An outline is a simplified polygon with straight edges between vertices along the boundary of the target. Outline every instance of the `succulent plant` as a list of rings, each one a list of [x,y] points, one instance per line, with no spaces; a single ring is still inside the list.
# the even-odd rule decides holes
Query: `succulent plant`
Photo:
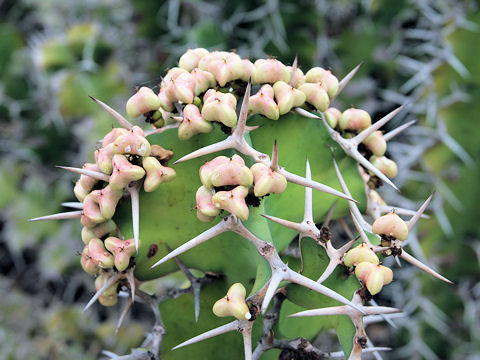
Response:
[[[377,255],[399,257],[442,280],[448,280],[406,252],[402,244],[429,204],[431,196],[406,223],[395,212],[380,216],[388,207],[375,190],[384,183],[397,189],[391,180],[397,173],[395,162],[383,156],[387,142],[400,131],[383,134],[378,130],[402,110],[402,106],[373,123],[366,110],[352,108],[341,111],[329,107],[359,69],[358,65],[340,81],[329,71],[316,67],[303,74],[298,68],[296,59],[290,67],[275,59],[259,59],[253,63],[232,52],[210,51],[200,48],[187,51],[180,59],[179,68],[172,68],[162,80],[158,94],[144,86],[127,101],[127,113],[132,119],[144,115],[147,126],[140,127],[98,99],[92,99],[111,115],[121,127],[112,129],[104,138],[95,156],[96,162],[79,168],[62,167],[80,175],[75,193],[79,202],[74,205],[80,210],[32,219],[41,220],[79,218],[84,227],[82,239],[86,245],[82,255],[82,267],[90,274],[99,274],[96,281],[97,292],[85,308],[98,300],[105,306],[116,305],[118,289],[128,289],[130,296],[123,313],[128,311],[136,295],[153,306],[155,315],[154,340],[148,351],[158,356],[163,339],[162,358],[185,358],[188,350],[175,350],[211,337],[235,330],[242,332],[245,359],[257,359],[270,348],[287,349],[296,341],[279,343],[270,332],[266,313],[273,298],[275,303],[269,310],[279,316],[281,306],[292,314],[299,308],[319,308],[293,316],[350,315],[352,323],[337,320],[332,322],[346,357],[359,360],[367,342],[362,316],[399,312],[395,309],[363,305],[392,281],[393,272],[381,264]],[[165,307],[137,287],[143,281],[162,277],[179,268],[186,274],[194,294],[195,318],[199,319],[201,289],[203,301],[211,301],[230,286],[225,298],[209,305],[217,316],[236,316],[236,320],[185,341],[170,351],[166,346],[198,332],[189,323],[176,321],[172,311],[164,313],[164,323],[157,312]],[[359,234],[337,249],[329,231],[330,222],[349,216]],[[295,236],[299,235],[301,266],[296,259],[290,264],[282,254]],[[321,319],[309,323],[316,332],[327,325]],[[280,335],[293,322],[298,319],[278,322]],[[262,316],[265,330],[260,337],[255,333]],[[205,274],[203,278],[196,278],[189,269],[199,270]],[[361,212],[366,210],[374,222],[372,226]],[[298,175],[306,158],[305,176]],[[257,348],[252,352],[253,339],[260,339]],[[176,322],[175,331],[170,333],[171,320]],[[210,273],[220,274],[221,278],[211,279]],[[190,211],[196,203],[197,213]],[[266,153],[273,147],[271,157]]]

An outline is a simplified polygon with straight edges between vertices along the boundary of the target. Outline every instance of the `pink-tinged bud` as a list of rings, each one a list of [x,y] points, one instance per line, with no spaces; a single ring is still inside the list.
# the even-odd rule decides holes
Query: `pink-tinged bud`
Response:
[[[325,117],[327,122],[332,129],[336,129],[335,128],[337,125],[342,113],[336,108],[332,107],[329,107],[325,112]]]
[[[124,155],[118,155],[114,155],[112,162],[113,164],[113,170],[112,174],[110,178],[110,187],[114,190],[123,190],[130,182],[139,180],[145,176],[145,171],[142,167],[131,164]]]
[[[378,265],[367,262],[361,262],[356,266],[355,271],[356,277],[364,283],[370,293],[370,294],[374,295],[380,292],[383,286],[389,284],[393,278],[393,274],[391,270],[381,265]]]
[[[209,122],[204,120],[201,115],[198,107],[192,104],[188,104],[183,111],[183,120],[179,126],[178,131],[178,136],[180,140],[186,140],[197,134],[204,133],[208,133],[213,131],[213,125]]]
[[[124,135],[128,133],[128,130],[124,128],[114,128],[106,135],[105,136],[102,141],[102,147],[105,147],[110,144],[114,142],[119,136]]]
[[[166,149],[159,145],[152,145],[151,148],[151,152],[150,156],[154,157],[161,162],[165,164],[174,156],[174,152],[170,150]]]
[[[243,66],[241,58],[237,54],[230,52],[211,52],[200,60],[198,64],[198,68],[209,72],[214,75],[216,80],[221,87],[225,86],[228,82],[239,79],[243,76]]]
[[[136,252],[135,243],[134,239],[122,240],[115,237],[110,237],[105,240],[105,245],[106,249],[112,253],[114,257],[114,264],[118,271],[121,272],[127,269],[130,263],[130,259]]]
[[[92,238],[88,244],[88,254],[92,259],[93,261],[97,262],[98,266],[104,269],[108,269],[114,267],[114,261],[113,257],[105,248],[104,244],[101,239],[96,238]]]
[[[376,219],[372,226],[372,232],[378,235],[383,235],[390,236],[402,241],[406,240],[408,236],[408,226],[395,212],[391,212]]]
[[[396,163],[392,160],[384,156],[382,156],[378,157],[374,155],[368,160],[384,174],[389,178],[393,178],[397,176],[398,170]]]
[[[223,156],[219,156],[207,162],[200,167],[199,171],[200,179],[203,185],[208,189],[213,187],[211,180],[211,175],[215,168],[220,165],[229,162],[230,158]],[[235,154],[232,158],[239,162],[238,158],[242,160],[241,164],[244,165],[244,162],[242,158]]]
[[[175,102],[180,102],[186,104],[193,103],[195,95],[194,91],[195,87],[195,80],[193,76],[189,73],[182,73],[176,78],[171,80],[168,84],[165,91],[166,95],[170,101]]]
[[[279,194],[284,192],[287,186],[287,182],[286,178],[282,175],[274,171],[269,167],[261,163],[256,163],[251,167],[251,171],[253,175],[254,179],[254,192],[255,196],[259,197],[264,196],[268,194],[274,193]]]
[[[99,276],[95,279],[95,287],[98,292],[105,284],[106,284],[110,277],[110,274],[107,272],[101,272]],[[101,295],[107,297],[118,294],[117,293],[118,283],[119,282],[115,283],[104,291]]]
[[[246,82],[250,81],[253,76],[253,74],[255,70],[255,66],[251,61],[247,59],[244,59],[240,62],[242,62],[242,73],[241,80],[245,81]]]
[[[156,110],[160,107],[160,102],[158,96],[153,91],[153,90],[147,87],[141,87],[136,94],[131,97],[127,102],[126,109],[128,116],[134,118],[138,116],[151,111]]]
[[[282,81],[277,81],[273,86],[274,91],[277,102],[280,116],[287,113],[293,108],[303,105],[306,99],[306,95],[302,91],[298,90],[291,86],[287,83]]]
[[[209,51],[203,48],[197,48],[195,49],[188,49],[187,52],[182,55],[179,60],[179,67],[187,71],[191,71],[195,68],[196,68],[201,58],[210,53],[209,52]]]
[[[250,170],[244,163],[243,159],[236,154],[226,162],[215,167],[215,169],[211,172],[209,180],[214,187],[218,187],[232,185],[239,185],[248,186],[252,185],[253,181],[253,176]]]
[[[214,220],[216,218],[212,216],[207,216],[202,213],[201,211],[197,209],[197,217],[200,221],[205,222],[210,222]]]
[[[113,168],[112,163],[112,159],[114,154],[113,149],[113,143],[111,143],[104,147],[95,151],[95,160],[97,165],[101,172],[105,174],[110,175],[112,172]]]
[[[98,180],[92,177],[85,175],[81,175],[79,181],[80,184],[86,192],[88,192],[97,184]],[[87,163],[82,166],[83,169],[93,171],[99,172],[100,170],[96,164]]]
[[[220,209],[219,209],[213,204],[212,199],[214,193],[210,190],[205,187],[206,186],[202,186],[196,191],[197,215],[199,211],[203,215],[207,217],[212,219],[220,213]]]
[[[83,242],[87,245],[92,238],[102,238],[106,235],[112,234],[116,231],[117,227],[114,221],[108,219],[106,222],[99,224],[94,227],[89,229],[90,228],[83,227],[81,231],[81,237]]]
[[[306,102],[310,103],[312,105],[318,110],[322,112],[326,111],[330,104],[330,100],[328,95],[326,91],[322,87],[319,83],[306,83],[298,87],[300,91],[305,94],[306,98]]]
[[[175,170],[171,168],[162,166],[160,162],[156,158],[152,157],[145,157],[142,164],[146,172],[146,177],[144,183],[144,190],[147,192],[151,192],[157,189],[161,183],[171,181],[175,178],[176,174]]]
[[[301,69],[297,67],[296,71],[293,74],[293,79],[292,77],[292,73],[293,67],[291,66],[287,66],[287,68],[291,75],[290,74],[291,77],[289,82],[293,87],[297,88],[304,84],[306,81],[305,75]]]
[[[283,81],[288,83],[290,79],[290,73],[286,66],[278,60],[274,59],[259,59],[254,63],[255,69],[253,74],[252,83],[255,84],[259,84],[268,83],[272,84],[278,81]]]
[[[149,156],[151,151],[150,143],[148,141],[145,137],[142,129],[137,126],[133,126],[126,134],[122,135],[116,139],[113,143],[113,152],[116,154],[130,154],[142,156]]]
[[[254,114],[260,114],[270,119],[274,120],[278,120],[279,116],[279,111],[278,106],[273,97],[274,95],[274,91],[270,84],[264,84],[260,89],[255,95],[250,97],[248,107],[249,113]]]
[[[119,201],[123,195],[123,190],[113,190],[109,184],[105,188],[91,192],[91,195],[98,204],[99,206],[101,215],[106,219],[111,219],[115,213],[116,207]]]
[[[344,111],[341,116],[339,120],[339,125],[342,130],[351,130],[359,132],[367,128],[371,125],[371,120],[370,116],[366,111],[359,109],[351,108]]]
[[[235,96],[229,93],[224,94],[220,92],[210,89],[204,96],[204,105],[201,113],[204,120],[209,121],[213,121],[220,122],[227,126],[231,128],[235,127],[237,122],[236,105],[236,100]]]
[[[86,226],[86,227],[90,228],[106,221],[107,219],[102,215],[98,201],[98,194],[94,191],[86,196],[83,203],[84,207],[83,206],[83,211],[82,220],[84,219],[86,221],[82,221],[82,225]]]
[[[171,112],[175,110],[175,107],[172,101],[167,97],[166,92],[166,88],[161,88],[159,93],[158,96],[160,103],[160,107],[164,110],[168,112]]]
[[[89,191],[88,191],[84,188],[83,187],[79,181],[78,180],[75,184],[74,189],[74,193],[79,202],[83,202],[86,196],[88,195]]]
[[[386,205],[386,203],[380,195],[374,190],[370,190],[369,195],[369,200],[380,205]]]
[[[241,283],[236,283],[231,286],[227,293],[225,297],[217,301],[214,305],[212,310],[215,315],[220,317],[233,316],[240,320],[249,320],[251,317],[250,311],[245,301],[246,290]]]
[[[212,202],[217,208],[225,210],[236,216],[240,219],[246,221],[249,215],[249,211],[248,207],[245,202],[245,199],[249,191],[247,187],[243,186],[237,186],[236,188],[230,191],[220,191],[216,193],[212,198]]]
[[[379,259],[375,253],[371,250],[367,244],[362,244],[350,250],[345,254],[344,261],[345,266],[349,267],[357,265],[362,262],[366,262],[371,263],[377,265],[379,264]]]
[[[192,70],[191,74],[193,77],[195,83],[194,92],[196,96],[197,96],[203,93],[216,85],[216,81],[214,75],[211,73],[207,71],[202,70],[198,68],[196,68]]]
[[[363,142],[368,150],[370,150],[373,154],[374,155],[379,157],[385,154],[387,148],[387,144],[383,137],[383,135],[382,131],[375,131],[364,140]]]
[[[161,88],[166,88],[169,84],[170,86],[171,81],[174,80],[183,74],[189,74],[189,72],[183,69],[177,67],[173,67],[175,68],[170,69],[164,77],[161,83]]]
[[[98,265],[98,262],[94,261],[89,255],[88,246],[85,246],[82,252],[80,261],[82,267],[84,271],[91,275],[96,275],[100,269]]]
[[[230,62],[241,61],[241,57],[237,54],[233,52],[218,51],[214,51],[201,58],[197,66],[199,68],[206,71],[210,71],[208,67],[213,67],[216,62],[226,62],[224,61]]]
[[[311,83],[320,83],[322,87],[326,90],[329,97],[332,98],[336,95],[339,85],[338,79],[328,70],[318,67],[314,67],[307,72],[305,76],[306,78],[306,82]]]

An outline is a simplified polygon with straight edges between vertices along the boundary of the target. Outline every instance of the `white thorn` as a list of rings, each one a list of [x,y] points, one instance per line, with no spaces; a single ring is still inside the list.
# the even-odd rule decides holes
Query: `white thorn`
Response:
[[[242,103],[238,120],[236,129],[234,131],[232,136],[237,137],[243,137],[245,131],[246,123],[248,116],[248,107],[251,89],[251,85],[250,80],[247,85]]]
[[[97,291],[84,308],[83,311],[84,312],[94,304],[98,299],[106,290],[117,282],[123,275],[122,273],[115,273],[114,275],[109,278],[101,288]]]
[[[381,119],[364,130],[349,141],[351,141],[358,145],[364,141],[367,137],[380,128],[384,125],[394,117],[401,111],[402,111],[405,105],[402,105],[385,116]]]
[[[117,334],[119,329],[121,326],[132,304],[132,300],[129,296],[126,300],[126,302],[118,321],[115,330],[115,334]]]
[[[260,215],[280,225],[293,230],[297,231],[298,233],[302,233],[306,232],[307,229],[301,224],[286,220],[282,219],[272,216],[264,214]]]
[[[61,166],[57,166],[55,167],[59,168],[75,173],[88,176],[93,178],[97,180],[106,181],[104,182],[109,182],[110,176],[100,172],[88,170],[80,168],[70,167]]]
[[[175,350],[182,347],[198,342],[205,340],[209,338],[217,336],[228,332],[237,330],[239,327],[240,322],[237,320],[227,324],[211,330],[192,338],[172,348],[172,350]]]
[[[269,282],[268,287],[263,300],[261,310],[263,315],[265,313],[267,309],[270,302],[274,296],[275,293],[281,281],[283,280],[282,275],[277,272],[273,272],[271,278]]]
[[[390,317],[391,316],[386,316],[386,314],[378,314],[381,318],[391,326],[396,329],[397,327],[397,326],[392,320]],[[374,301],[376,300],[371,299],[370,302],[370,304],[374,306],[378,306],[378,304]],[[401,311],[397,312],[400,313]]]
[[[408,230],[410,231],[415,225],[420,218],[423,213],[426,209],[435,193],[436,192],[433,192],[422,205],[417,211],[413,217],[407,222]]]
[[[366,168],[372,172],[384,182],[393,187],[396,191],[400,192],[400,191],[396,185],[384,174],[364,157],[359,153],[357,149],[352,149],[351,154],[352,158],[354,159]]]
[[[139,187],[137,183],[133,185],[129,185],[127,188],[130,194],[131,199],[132,215],[132,220],[133,232],[136,250],[137,254],[139,249],[139,216]]]
[[[278,163],[279,159],[278,152],[277,142],[275,139],[272,151],[272,156],[270,168],[274,171],[277,171],[278,169]]]
[[[345,87],[349,82],[355,75],[359,69],[363,64],[363,61],[359,64],[344,77],[339,83],[338,91],[337,92],[333,98],[331,99],[331,103],[333,102],[338,95],[342,92]]]
[[[235,143],[231,135],[224,140],[220,142],[209,145],[192,152],[192,153],[186,155],[174,162],[176,164],[189,160],[202,156],[216,152],[228,149],[234,148]]]
[[[428,266],[424,264],[409,254],[408,254],[403,248],[400,257],[404,260],[415,266],[421,270],[443,281],[452,284],[454,283],[448,279],[444,277]]]
[[[371,246],[372,245],[363,228],[360,224],[357,218],[351,210],[350,208],[350,214],[354,223],[355,228],[356,228],[359,233],[361,238],[362,238],[362,242],[363,242]]]
[[[83,203],[79,202],[64,202],[60,204],[62,205],[62,206],[75,209],[83,209]]]
[[[202,233],[189,241],[183,244],[168,254],[163,258],[150,267],[152,268],[155,267],[191,249],[196,246],[201,244],[206,241],[228,230],[229,229],[225,226],[225,222],[226,221],[222,220],[211,228]]]
[[[98,104],[112,116],[119,124],[127,129],[131,129],[133,126],[129,121],[116,111],[101,101],[91,96],[89,97],[96,102]]]
[[[308,187],[305,187],[305,199],[304,216],[303,221],[311,221],[313,224],[313,199],[312,188]],[[307,157],[306,164],[306,174],[305,178],[307,181],[311,181],[311,171],[310,164],[308,159]]]
[[[243,339],[244,345],[244,350],[245,360],[252,360],[252,332],[253,322],[247,322],[245,326],[244,325],[241,331]]]
[[[317,283],[321,284],[324,281],[331,275],[339,264],[339,260],[334,258],[330,258],[329,265],[328,263],[327,267],[320,277],[317,281]]]
[[[387,142],[391,140],[394,137],[412,125],[416,123],[416,120],[412,120],[412,121],[402,125],[383,135],[384,140]]]
[[[348,309],[344,306],[336,306],[334,307],[329,307],[317,309],[307,310],[292,314],[287,316],[287,318],[300,317],[324,316],[333,315],[347,315],[351,314],[351,310]]]
[[[155,134],[159,134],[164,132],[165,131],[170,129],[174,129],[179,127],[179,123],[173,123],[175,124],[170,124],[156,129],[144,130],[144,136],[147,137]]]
[[[306,110],[302,108],[298,108],[298,107],[294,109],[295,112],[299,114],[308,118],[315,119],[319,119],[321,118],[317,115]]]
[[[414,216],[416,213],[416,211],[411,210],[394,206],[382,205],[378,205],[379,209],[381,213],[385,213],[394,212],[400,215]],[[427,214],[423,214],[419,217],[428,219],[431,217],[427,215],[425,215]]]
[[[49,215],[44,216],[30,219],[27,220],[29,221],[33,221],[54,220],[74,219],[82,217],[83,211],[73,211],[71,212],[66,212]]]
[[[284,176],[289,182],[297,184],[306,187],[310,187],[317,190],[339,197],[351,201],[358,202],[349,196],[326,185],[318,183],[318,182],[306,179],[297,175],[291,173],[287,171],[283,168],[279,168],[278,172]]]

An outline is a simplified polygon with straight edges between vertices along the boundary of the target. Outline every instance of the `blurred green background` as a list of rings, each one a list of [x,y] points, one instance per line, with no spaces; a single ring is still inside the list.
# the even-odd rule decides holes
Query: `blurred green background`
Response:
[[[402,195],[387,191],[385,198],[400,206],[415,208],[435,188],[437,192],[431,208],[432,220],[423,221],[410,243],[413,254],[429,263],[455,282],[454,286],[445,285],[407,266],[395,270],[397,281],[382,292],[382,300],[405,310],[409,316],[395,320],[397,328],[375,324],[368,327],[375,344],[392,346],[393,351],[382,356],[386,359],[480,359],[480,233],[479,210],[480,106],[480,3],[476,1],[410,0],[296,1],[194,1],[109,0],[99,1],[9,0],[0,2],[0,189],[0,359],[97,359],[104,348],[121,354],[142,343],[144,332],[151,326],[147,310],[137,306],[117,337],[113,332],[120,308],[100,308],[82,315],[81,309],[93,291],[92,279],[79,269],[80,224],[73,222],[26,223],[26,219],[60,211],[60,202],[73,200],[73,176],[56,169],[54,165],[79,165],[92,158],[96,143],[113,123],[86,95],[94,96],[121,110],[137,84],[153,87],[187,48],[232,49],[252,59],[271,55],[290,65],[296,54],[303,69],[320,64],[341,77],[363,60],[365,64],[335,105],[343,110],[351,104],[368,110],[376,120],[400,104],[409,103],[408,109],[391,123],[391,128],[406,120],[416,119],[418,123],[389,145],[390,154],[400,166],[396,184],[402,188]]]

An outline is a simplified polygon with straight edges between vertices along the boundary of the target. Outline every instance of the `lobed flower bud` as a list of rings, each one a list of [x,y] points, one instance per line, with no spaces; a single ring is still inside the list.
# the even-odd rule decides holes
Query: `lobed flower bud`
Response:
[[[351,108],[344,111],[339,119],[339,125],[342,130],[350,130],[359,132],[367,128],[371,125],[371,120],[370,116],[366,111],[359,109]]]
[[[342,113],[336,108],[332,107],[329,107],[325,112],[325,118],[330,127],[333,129],[337,126],[339,118],[340,118]]]
[[[254,96],[250,97],[248,107],[249,113],[254,114],[259,114],[263,115],[268,118],[274,120],[278,120],[279,116],[279,110],[277,104],[274,100],[274,91],[271,85],[265,83],[260,89]]]
[[[310,103],[312,105],[318,110],[322,112],[327,110],[330,103],[330,100],[327,93],[323,87],[318,83],[306,83],[299,87],[300,91],[305,94],[306,98],[306,102]]]
[[[242,69],[243,69],[241,78],[240,79],[246,82],[250,81],[253,76],[253,74],[255,70],[255,65],[248,59],[243,59],[242,62]]]
[[[277,81],[273,86],[274,91],[276,100],[278,104],[279,114],[282,115],[288,113],[293,107],[297,107],[302,106],[306,99],[306,95],[302,91],[298,90],[291,86],[287,83],[282,81]]]
[[[231,286],[227,293],[225,297],[217,301],[214,305],[212,310],[215,315],[221,317],[229,316],[233,316],[240,320],[249,320],[251,317],[250,311],[245,301],[246,291],[245,287],[240,283],[236,283]]]
[[[88,228],[94,227],[98,224],[105,222],[107,219],[102,215],[100,207],[98,201],[98,197],[96,191],[88,194],[85,198],[83,203],[84,207],[83,208],[82,220],[82,225]]]
[[[198,68],[196,68],[192,70],[191,74],[193,77],[195,83],[194,90],[195,95],[197,96],[203,93],[216,85],[216,81],[214,75],[211,73],[207,71],[202,70]]]
[[[100,211],[101,215],[106,219],[111,219],[115,213],[116,207],[119,201],[123,195],[123,190],[116,190],[112,189],[110,185],[107,185],[106,187],[100,190],[96,190],[90,193],[90,195],[94,201],[98,204]]]
[[[164,110],[168,112],[171,112],[175,110],[175,107],[173,103],[168,97],[166,93],[166,88],[160,88],[160,92],[159,92],[158,96],[160,103],[160,107]]]
[[[189,73],[183,73],[174,78],[172,78],[168,84],[165,89],[165,93],[168,99],[172,102],[180,102],[186,104],[193,103],[195,95],[195,78]]]
[[[113,143],[111,143],[106,146],[102,148],[95,151],[95,160],[97,165],[101,172],[106,173],[104,174],[110,175],[112,172],[113,168],[112,163],[112,159],[114,155],[113,148]]]
[[[201,113],[204,120],[220,122],[229,127],[232,128],[236,126],[237,120],[236,108],[237,102],[235,96],[229,93],[222,93],[213,89],[209,89],[204,96],[204,104]]]
[[[132,154],[142,156],[149,156],[151,151],[150,143],[148,141],[145,137],[142,129],[137,126],[133,126],[127,133],[120,136],[113,142],[113,150],[114,154]]]
[[[286,178],[282,175],[274,171],[269,167],[262,163],[256,163],[250,169],[253,175],[254,181],[254,193],[256,197],[264,196],[268,194],[273,193],[279,194],[285,191],[287,186],[287,182]]]
[[[246,204],[245,199],[249,191],[247,187],[243,186],[238,186],[230,191],[220,191],[216,193],[212,198],[212,202],[217,208],[225,210],[236,216],[240,219],[246,221],[249,215],[249,210]]]
[[[371,263],[377,265],[379,264],[379,259],[375,253],[371,250],[367,244],[362,243],[362,244],[350,250],[345,254],[344,261],[345,266],[349,267],[357,265],[362,262],[366,262]]]
[[[102,238],[106,235],[112,234],[116,231],[117,227],[113,220],[107,220],[106,222],[99,224],[94,227],[89,229],[90,228],[83,227],[81,231],[81,237],[83,242],[87,245],[92,238]]]
[[[198,218],[203,221],[207,218],[211,220],[220,213],[220,209],[215,206],[212,201],[212,198],[214,194],[213,192],[204,186],[201,186],[196,193],[197,215],[200,213],[203,217]]]
[[[110,144],[114,142],[119,136],[124,135],[128,133],[128,130],[124,128],[114,128],[106,135],[105,136],[102,141],[102,147],[105,147]]]
[[[287,66],[287,68],[291,75],[290,81],[289,82],[293,87],[298,88],[306,82],[306,80],[305,76],[303,72],[300,68],[297,67],[296,71],[292,74],[293,67],[291,66]]]
[[[372,230],[374,234],[380,235],[384,235],[391,236],[399,240],[403,241],[407,239],[408,235],[408,226],[395,212],[391,212],[376,219],[372,226]]]
[[[370,150],[375,156],[379,157],[385,154],[385,152],[387,148],[387,144],[383,137],[383,135],[382,131],[376,131],[369,135],[363,142],[364,145],[365,143],[366,148]]]
[[[217,156],[217,157],[206,163],[200,167],[199,171],[200,179],[203,185],[208,189],[212,188],[213,186],[211,182],[211,175],[213,171],[216,167],[220,165],[229,162],[230,158],[223,156]],[[240,161],[240,160],[244,163],[243,159],[239,156],[235,154],[231,159],[235,161]]]
[[[245,164],[244,160],[239,156],[235,154],[232,158],[225,162],[216,166],[211,172],[209,178],[208,183],[211,183],[214,187],[218,187],[232,185],[239,185],[248,186],[252,185],[253,181],[253,176],[249,168]]]
[[[188,49],[187,52],[182,55],[179,60],[179,67],[187,71],[191,71],[195,68],[196,68],[201,58],[210,53],[209,52],[209,51],[203,48],[197,48],[195,49]]]
[[[384,266],[380,265],[373,264],[368,262],[362,262],[357,265],[355,269],[355,273],[356,277],[364,283],[371,295],[374,295],[380,292],[384,285],[388,284],[392,281],[393,277],[393,272],[388,268]]]
[[[208,54],[201,59],[198,64],[198,68],[209,72],[214,75],[216,80],[221,87],[225,86],[228,82],[242,78],[244,74],[242,59],[236,54],[232,52],[222,52],[216,51]]]
[[[259,84],[268,83],[272,84],[278,81],[283,81],[288,83],[290,79],[290,73],[286,66],[278,60],[274,59],[259,59],[254,63],[255,69],[253,73],[252,82],[254,84]]]
[[[180,140],[186,140],[197,134],[204,133],[208,133],[213,131],[213,125],[209,122],[204,120],[201,115],[198,107],[192,104],[188,104],[183,111],[183,120],[179,126],[178,131],[178,136]]]
[[[114,190],[123,190],[130,182],[139,180],[145,176],[145,171],[142,167],[135,165],[131,164],[124,155],[115,154],[112,161],[113,167],[113,171],[110,177],[110,187]]]
[[[157,95],[153,91],[153,90],[147,87],[141,87],[127,102],[126,109],[128,116],[134,118],[138,116],[151,111],[156,110],[160,107],[160,101]]]
[[[328,70],[318,67],[314,67],[307,72],[305,76],[306,82],[311,83],[320,83],[327,93],[330,98],[334,97],[338,91],[339,85],[338,79]]]
[[[172,181],[175,177],[176,173],[174,169],[168,167],[164,167],[156,158],[152,157],[147,157],[143,159],[142,165],[146,172],[146,177],[144,183],[144,190],[147,192],[151,192],[157,189],[160,184],[164,182]]]
[[[166,88],[170,84],[172,80],[174,80],[178,77],[183,74],[189,74],[189,72],[184,69],[182,69],[178,67],[174,67],[174,68],[168,70],[167,74],[164,77],[161,83],[161,88]]]
[[[114,257],[114,264],[116,268],[119,272],[126,270],[130,263],[130,259],[136,252],[135,244],[134,239],[122,240],[118,238],[114,237],[108,237],[105,241],[105,245],[106,249],[112,253]]]
[[[89,241],[88,245],[88,254],[91,259],[96,262],[100,268],[107,269],[114,267],[114,261],[113,257],[105,248],[104,243],[99,238],[94,238]]]
[[[384,174],[389,178],[393,178],[397,176],[398,170],[396,163],[392,160],[391,160],[384,156],[377,156],[373,155],[369,160],[370,162]]]
[[[96,275],[100,269],[97,262],[90,257],[89,255],[88,246],[85,246],[82,252],[80,261],[82,267],[84,271],[91,275]]]

